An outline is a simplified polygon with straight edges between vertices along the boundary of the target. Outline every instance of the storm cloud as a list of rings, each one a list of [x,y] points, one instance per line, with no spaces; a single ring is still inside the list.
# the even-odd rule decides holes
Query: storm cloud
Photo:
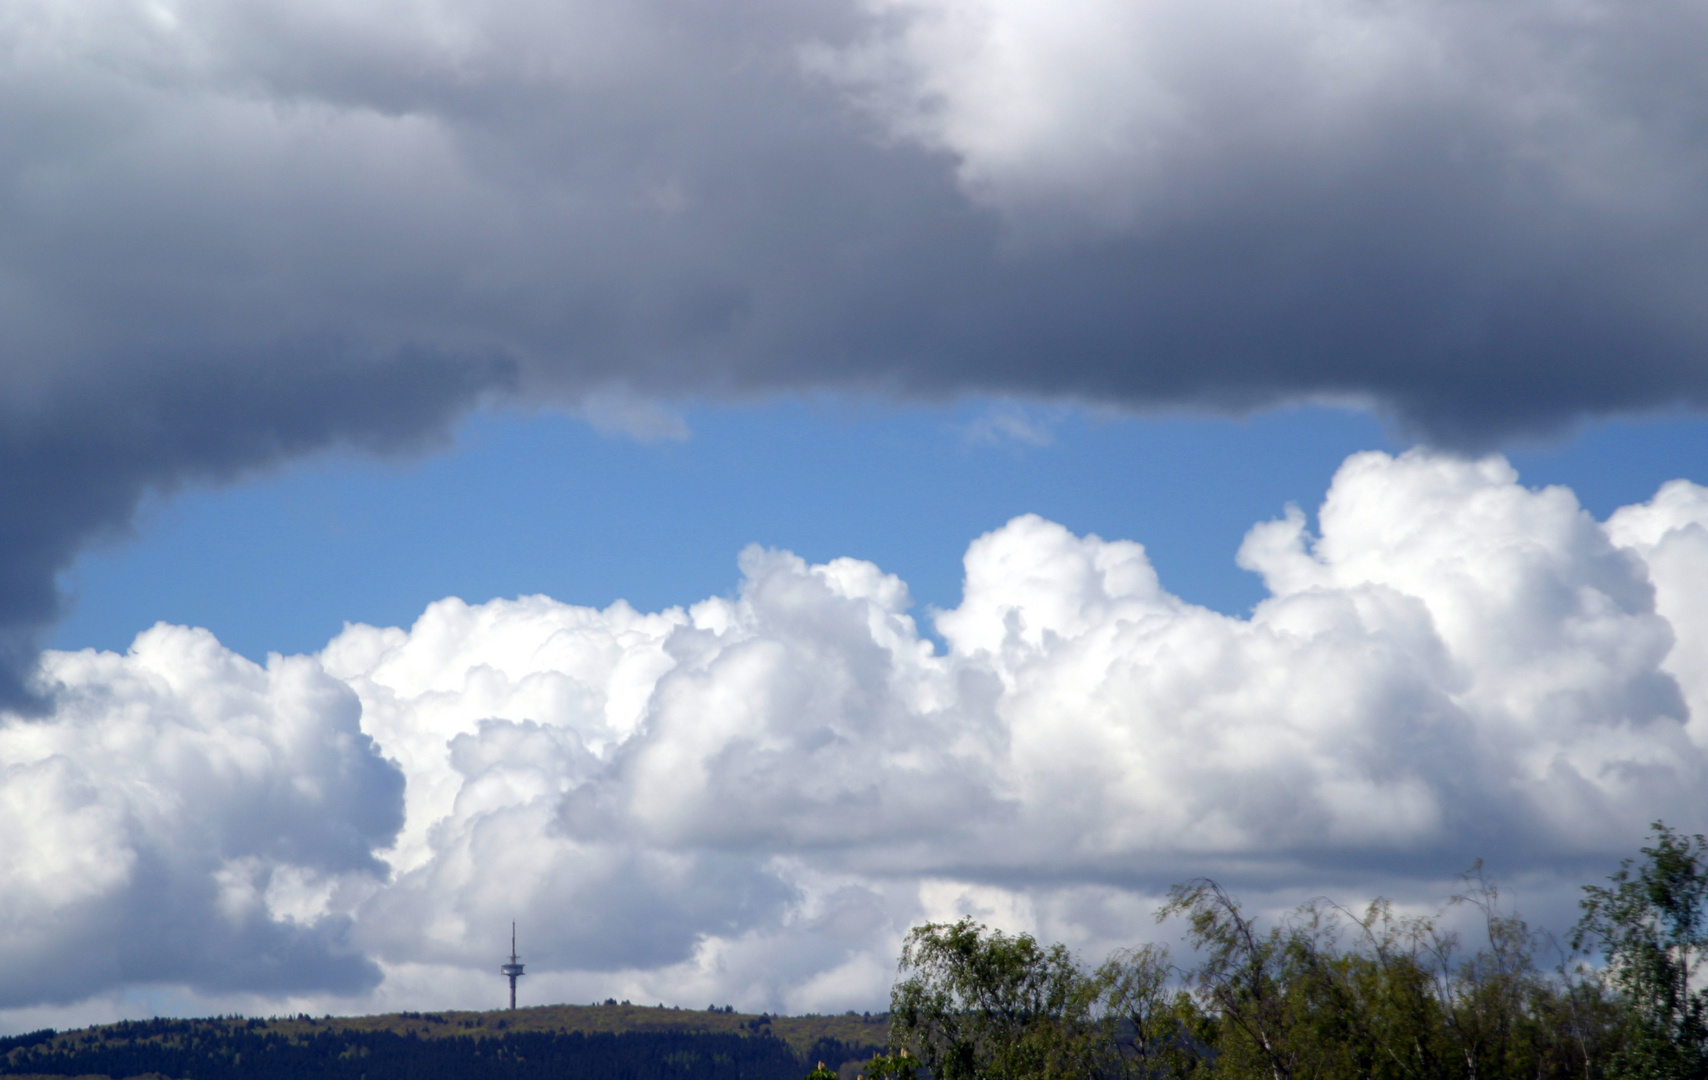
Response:
[[[1692,3],[1606,4],[1219,0],[1205,4],[960,0],[788,3],[369,4],[120,3],[20,3],[5,22],[9,212],[4,235],[9,386],[37,392],[188,357],[288,374],[303,354],[504,356],[521,367],[521,394],[577,396],[602,386],[661,396],[856,387],[919,395],[994,391],[1244,408],[1315,395],[1364,400],[1446,439],[1477,439],[1602,411],[1701,399],[1704,85],[1691,48],[1706,17]]]
[[[17,702],[37,632],[56,612],[53,578],[91,538],[122,531],[139,497],[189,481],[221,480],[329,445],[392,449],[432,440],[481,401],[709,400],[826,390],[930,399],[987,392],[1148,408],[1243,410],[1307,399],[1359,402],[1438,442],[1471,446],[1600,414],[1702,403],[1705,283],[1703,10],[1687,1],[1368,4],[1362,0],[1024,3],[1019,0],[690,0],[296,3],[273,0],[19,0],[0,19],[0,281],[0,647],[11,660],[4,696]]]

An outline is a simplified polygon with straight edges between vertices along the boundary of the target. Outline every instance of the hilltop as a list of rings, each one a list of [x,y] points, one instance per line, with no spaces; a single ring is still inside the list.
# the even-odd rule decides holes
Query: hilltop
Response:
[[[260,1020],[261,1028],[290,1036],[322,1030],[380,1031],[431,1038],[528,1032],[557,1033],[728,1033],[746,1036],[769,1033],[803,1055],[823,1039],[851,1046],[882,1046],[888,1038],[887,1014],[853,1014],[790,1016],[742,1013],[717,1009],[703,1010],[609,1002],[601,1005],[555,1005],[523,1007],[514,1010],[409,1012],[368,1016],[311,1018],[306,1016]],[[195,1023],[255,1025],[254,1019],[213,1019]]]

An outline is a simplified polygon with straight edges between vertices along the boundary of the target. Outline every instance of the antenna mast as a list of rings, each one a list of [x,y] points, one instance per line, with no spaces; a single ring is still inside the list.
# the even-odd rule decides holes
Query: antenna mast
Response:
[[[513,920],[512,927],[512,948],[508,963],[501,966],[501,973],[509,979],[510,999],[509,1009],[514,1010],[516,1006],[516,991],[517,979],[524,974],[524,965],[519,960],[516,949],[516,925]]]

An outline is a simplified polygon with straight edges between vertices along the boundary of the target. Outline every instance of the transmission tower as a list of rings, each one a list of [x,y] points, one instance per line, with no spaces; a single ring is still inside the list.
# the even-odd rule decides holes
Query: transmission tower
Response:
[[[508,963],[501,966],[501,973],[509,979],[510,999],[509,1008],[513,1011],[516,1007],[516,993],[517,979],[524,974],[524,965],[520,963],[516,950],[516,929],[513,921],[512,926],[512,949]]]

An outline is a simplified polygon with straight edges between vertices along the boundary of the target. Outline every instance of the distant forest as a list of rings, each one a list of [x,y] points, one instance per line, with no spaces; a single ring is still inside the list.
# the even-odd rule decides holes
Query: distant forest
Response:
[[[580,1031],[509,1030],[509,1023],[488,1013],[479,1022],[430,1014],[403,1014],[399,1017],[371,1018],[366,1029],[337,1021],[240,1019],[133,1021],[62,1034],[49,1030],[0,1039],[0,1076],[111,1077],[161,1077],[183,1080],[690,1080],[799,1080],[820,1061],[851,1072],[883,1048],[876,1043],[855,1045],[823,1036],[801,1050],[770,1032],[768,1023],[749,1019],[746,1032],[689,1030]],[[686,1022],[697,1015],[677,1013]]]

